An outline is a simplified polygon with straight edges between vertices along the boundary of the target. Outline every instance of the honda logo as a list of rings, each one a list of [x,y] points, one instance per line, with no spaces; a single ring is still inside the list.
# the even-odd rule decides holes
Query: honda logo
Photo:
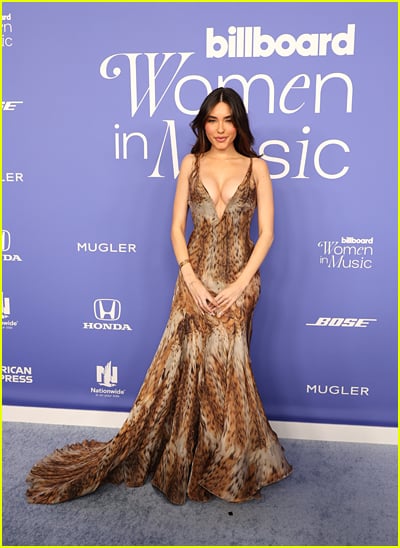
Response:
[[[5,230],[3,230],[2,233],[2,250],[5,251],[9,251],[9,250],[11,246],[11,236],[9,231]]]
[[[121,314],[121,304],[119,300],[113,299],[96,299],[94,302],[94,314],[97,320],[105,320],[116,321],[120,318]]]

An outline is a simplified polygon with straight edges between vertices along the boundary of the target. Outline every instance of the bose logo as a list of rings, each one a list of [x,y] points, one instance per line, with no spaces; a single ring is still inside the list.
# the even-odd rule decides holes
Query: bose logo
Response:
[[[18,104],[23,104],[23,101],[2,101],[2,110],[5,111],[15,111]]]
[[[111,321],[116,321],[120,318],[121,314],[121,304],[119,300],[113,299],[96,299],[94,302],[94,314],[97,320],[103,320],[107,319]]]
[[[275,38],[267,34],[262,34],[261,27],[241,27],[229,26],[228,31],[228,38],[214,34],[214,27],[206,28],[206,58],[221,58],[226,56],[230,58],[269,57],[274,53],[283,57],[288,57],[295,53],[302,56],[326,56],[329,50],[336,55],[354,55],[355,33],[355,24],[347,24],[347,32],[340,32],[333,36],[331,33],[310,34],[306,33],[296,37],[291,34],[283,34]]]
[[[368,327],[371,322],[377,322],[377,319],[359,318],[329,318],[321,317],[314,323],[306,323],[305,325],[309,326],[330,327],[347,327],[364,328]]]

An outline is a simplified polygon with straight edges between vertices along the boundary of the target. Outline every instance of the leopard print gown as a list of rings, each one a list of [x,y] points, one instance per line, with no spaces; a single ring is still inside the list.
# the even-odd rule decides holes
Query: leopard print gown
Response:
[[[259,496],[260,488],[289,476],[291,470],[278,439],[267,421],[252,373],[248,349],[252,314],[260,292],[260,280],[258,272],[235,304],[220,318],[200,313],[180,274],[177,279],[169,320],[155,356],[129,415],[118,433],[108,442],[86,441],[64,447],[47,456],[33,467],[27,479],[30,484],[27,494],[29,502],[50,504],[64,501],[93,492],[104,482],[124,483],[133,487],[141,486],[150,475],[153,483],[172,503],[183,504],[187,497],[196,501],[206,501],[213,495],[232,502],[242,502]],[[248,260],[253,247],[249,232],[251,219],[256,206],[256,192],[252,179],[252,163],[251,159],[248,171],[220,219],[210,196],[200,180],[197,161],[190,179],[190,205],[194,228],[188,244],[189,256],[194,270],[211,293],[215,294],[236,278]]]

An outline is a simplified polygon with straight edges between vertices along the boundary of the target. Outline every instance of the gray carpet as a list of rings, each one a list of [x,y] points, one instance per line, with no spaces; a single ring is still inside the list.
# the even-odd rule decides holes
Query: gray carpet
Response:
[[[397,447],[363,444],[282,440],[288,459],[295,466],[293,475],[282,482],[263,489],[261,500],[240,504],[232,504],[216,499],[206,503],[196,503],[189,501],[183,506],[173,506],[148,483],[142,488],[132,489],[125,486],[105,485],[92,495],[54,506],[30,505],[25,502],[25,477],[31,465],[55,448],[86,438],[108,440],[116,433],[115,429],[42,425],[21,423],[3,423],[3,545],[16,546],[51,546],[72,545],[85,546],[196,545],[201,546],[242,545],[303,546],[362,545],[397,546]]]

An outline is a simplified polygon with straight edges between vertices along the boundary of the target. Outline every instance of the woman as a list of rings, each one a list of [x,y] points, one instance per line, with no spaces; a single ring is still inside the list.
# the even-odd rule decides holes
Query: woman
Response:
[[[141,486],[151,474],[153,483],[174,504],[183,504],[187,498],[204,502],[214,495],[231,502],[242,502],[259,496],[260,489],[289,475],[291,470],[276,435],[269,426],[253,378],[248,349],[253,311],[260,292],[259,268],[273,242],[273,201],[272,186],[266,164],[252,149],[253,140],[243,102],[234,89],[217,88],[205,99],[191,125],[197,139],[191,153],[183,159],[176,189],[171,232],[172,244],[180,270],[168,322],[159,346],[131,412],[117,435],[108,442],[86,441],[57,450],[34,466],[28,477],[31,486],[27,493],[29,501],[35,503],[56,503],[93,492],[100,484],[108,481],[119,483],[124,481],[130,486]],[[257,205],[259,237],[255,245],[250,239],[250,221]],[[189,204],[195,227],[187,244],[184,237]]]

